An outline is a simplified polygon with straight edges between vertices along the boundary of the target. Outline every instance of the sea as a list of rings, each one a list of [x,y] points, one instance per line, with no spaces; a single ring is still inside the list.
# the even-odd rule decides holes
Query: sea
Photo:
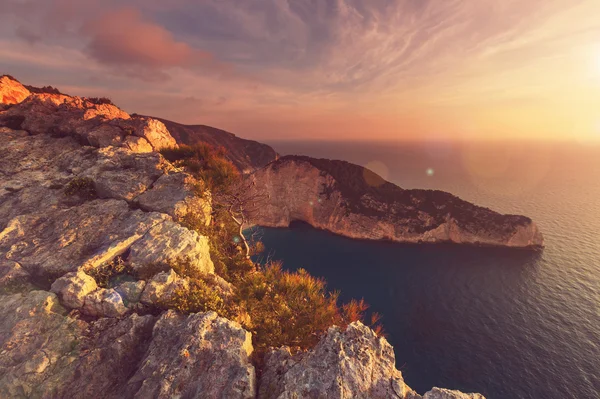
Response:
[[[344,160],[368,167],[402,188],[441,189],[474,203],[503,213],[522,214],[532,218],[544,234],[546,247],[539,252],[500,248],[488,248],[443,244],[416,245],[354,240],[317,230],[299,222],[286,229],[260,229],[260,235],[266,249],[258,261],[281,260],[288,270],[302,268],[326,280],[328,289],[341,291],[341,301],[364,298],[370,306],[369,311],[381,314],[386,336],[395,349],[397,367],[402,373],[407,384],[421,394],[435,386],[481,393],[488,399],[600,399],[600,146],[573,142],[547,143],[531,142],[366,142],[280,141],[270,143],[280,155],[293,154]]]

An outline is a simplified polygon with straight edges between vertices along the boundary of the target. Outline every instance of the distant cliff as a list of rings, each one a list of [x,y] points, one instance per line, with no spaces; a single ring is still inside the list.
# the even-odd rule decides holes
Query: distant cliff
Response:
[[[253,174],[255,190],[267,194],[266,203],[254,214],[253,223],[264,226],[285,227],[295,220],[304,221],[315,227],[353,238],[395,241],[409,243],[434,243],[447,242],[467,244],[529,248],[543,247],[543,237],[534,222],[525,216],[503,215],[486,208],[477,206],[448,193],[435,190],[405,190],[385,180],[370,170],[347,162],[311,158],[303,156],[285,156]]]
[[[239,169],[244,172],[249,172],[262,167],[277,158],[277,154],[274,149],[267,145],[259,142],[238,137],[232,133],[212,127],[203,125],[185,125],[159,118],[155,118],[164,123],[170,132],[179,144],[186,144],[191,145],[197,142],[205,142],[215,146],[223,146],[227,151],[227,156],[234,164]]]

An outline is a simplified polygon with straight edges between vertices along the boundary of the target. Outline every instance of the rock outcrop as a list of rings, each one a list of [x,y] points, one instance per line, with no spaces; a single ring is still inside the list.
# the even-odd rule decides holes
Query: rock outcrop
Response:
[[[21,102],[27,98],[31,94],[29,90],[19,82],[6,75],[2,75],[4,76],[0,76],[0,104],[4,104],[8,105],[17,104]]]
[[[170,311],[157,318],[151,315],[141,316],[134,314],[121,319],[104,318],[88,322],[68,316],[55,294],[43,291],[33,291],[26,294],[0,296],[0,398],[38,397],[45,398],[166,398],[178,397],[199,398],[255,398],[255,370],[249,360],[252,349],[250,334],[233,322],[218,317],[214,312],[182,316]]]
[[[489,209],[474,205],[448,193],[432,190],[405,190],[387,181],[365,168],[342,161],[335,161],[298,156],[286,156],[253,173],[254,189],[261,193],[266,202],[253,214],[253,222],[261,226],[286,227],[293,221],[303,221],[315,227],[352,238],[378,240],[387,240],[409,243],[438,243],[442,242],[523,248],[538,248],[543,246],[543,236],[533,221],[525,216],[502,215]]]
[[[344,331],[337,327],[330,328],[327,334],[313,350],[293,357],[287,348],[277,349],[266,356],[265,369],[260,387],[259,398],[265,399],[318,398],[334,398],[410,399],[419,397],[404,382],[401,374],[395,367],[395,358],[392,346],[383,338],[377,336],[372,330],[358,322],[352,324]]]
[[[393,398],[414,399],[421,398],[404,383],[401,373],[395,369],[394,353],[388,342],[358,322],[344,330],[333,326],[314,349],[292,356],[286,348],[274,350],[267,359],[260,380],[252,362],[252,335],[239,325],[212,312],[184,315],[164,308],[175,292],[181,293],[193,285],[189,278],[190,271],[201,274],[222,298],[233,298],[237,288],[214,273],[208,238],[184,226],[183,220],[192,218],[195,225],[203,228],[211,223],[211,194],[203,190],[203,183],[167,162],[156,150],[176,143],[163,123],[152,118],[132,117],[105,99],[90,99],[66,96],[53,88],[27,89],[9,77],[0,78],[0,320],[0,398],[257,398]],[[425,394],[424,399],[482,399],[478,396],[438,389]],[[171,267],[184,258],[186,269],[179,276]],[[258,164],[240,162],[238,167]]]

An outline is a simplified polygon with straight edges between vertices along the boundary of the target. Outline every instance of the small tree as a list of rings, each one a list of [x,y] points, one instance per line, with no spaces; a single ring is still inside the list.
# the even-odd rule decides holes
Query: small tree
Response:
[[[249,176],[240,176],[234,181],[218,190],[213,193],[213,200],[216,205],[224,208],[230,217],[237,226],[239,238],[244,250],[244,256],[249,259],[252,251],[248,240],[243,233],[244,229],[249,226],[250,220],[258,213],[260,206],[264,204],[267,197],[266,194],[260,192],[254,188],[254,182]]]

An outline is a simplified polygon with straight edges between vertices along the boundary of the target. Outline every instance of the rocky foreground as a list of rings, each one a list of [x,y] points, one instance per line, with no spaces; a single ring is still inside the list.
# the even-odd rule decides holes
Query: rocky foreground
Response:
[[[254,189],[263,195],[264,200],[253,216],[253,223],[261,226],[286,227],[293,221],[303,221],[314,227],[352,238],[376,240],[387,240],[406,243],[436,243],[447,242],[465,244],[523,248],[539,248],[543,246],[543,236],[533,221],[525,216],[503,215],[486,208],[474,205],[446,192],[431,190],[405,190],[385,180],[368,169],[347,162],[311,158],[303,156],[285,156],[253,173]]]
[[[207,225],[211,220],[210,194],[197,195],[198,183],[193,176],[171,165],[156,150],[177,144],[162,122],[146,117],[133,117],[107,102],[52,93],[33,93],[12,78],[0,77],[0,287],[0,397],[5,398],[318,398],[480,399],[484,396],[435,388],[421,396],[409,388],[395,366],[394,351],[387,341],[357,321],[346,328],[331,327],[315,348],[292,356],[289,348],[274,348],[266,357],[259,376],[252,360],[252,335],[237,323],[209,312],[184,315],[156,306],[189,282],[173,270],[155,272],[152,265],[169,262],[185,255],[196,269],[213,277],[225,295],[236,287],[215,275],[207,238],[177,222],[190,213]],[[111,261],[130,268],[146,278],[130,278],[104,285],[91,274]]]

